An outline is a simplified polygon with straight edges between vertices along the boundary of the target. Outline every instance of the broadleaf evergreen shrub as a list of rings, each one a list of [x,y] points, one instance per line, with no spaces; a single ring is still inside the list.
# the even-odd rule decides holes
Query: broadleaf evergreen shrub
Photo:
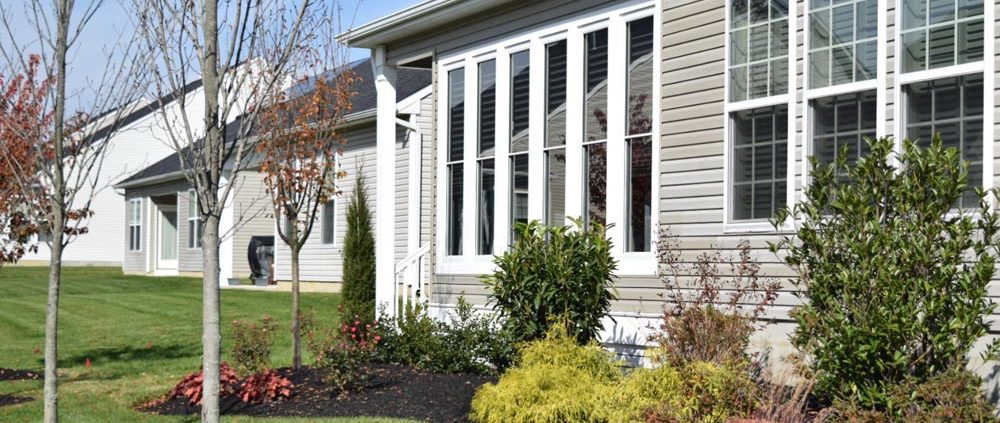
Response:
[[[502,329],[493,316],[477,314],[464,297],[459,297],[456,308],[448,322],[439,321],[428,315],[426,306],[419,304],[407,304],[399,318],[381,317],[380,331],[384,336],[378,358],[383,361],[409,365],[427,370],[456,373],[496,374],[509,367],[514,355],[514,347],[509,335]]]
[[[494,260],[497,269],[495,273],[484,277],[484,281],[491,290],[490,301],[514,339],[519,342],[543,338],[553,318],[564,318],[571,324],[570,330],[580,344],[596,339],[603,326],[602,320],[610,310],[611,302],[618,296],[613,284],[617,262],[610,253],[612,245],[602,224],[594,223],[587,227],[579,220],[574,220],[574,227],[546,226],[536,221],[515,224],[515,242],[509,250]]]
[[[373,218],[369,204],[367,186],[363,174],[359,171],[353,191],[347,206],[346,217],[346,230],[343,242],[343,301],[344,321],[356,315],[366,321],[372,321],[376,316],[375,291],[375,243],[372,224]]]
[[[912,378],[918,384],[951,369],[964,367],[973,344],[987,333],[986,317],[995,309],[987,295],[987,286],[994,272],[997,255],[998,218],[981,189],[979,209],[955,211],[954,207],[969,182],[967,168],[958,151],[944,148],[938,136],[925,149],[908,140],[893,166],[893,140],[885,138],[870,142],[870,153],[853,165],[845,162],[843,153],[831,167],[810,159],[814,170],[804,199],[792,209],[779,212],[772,223],[779,229],[787,219],[795,222],[796,230],[770,246],[799,276],[791,281],[805,301],[791,313],[798,324],[790,340],[804,354],[817,376],[816,392],[825,397],[858,402],[862,408],[884,410],[889,404],[889,389]],[[996,342],[987,351],[996,351]]]

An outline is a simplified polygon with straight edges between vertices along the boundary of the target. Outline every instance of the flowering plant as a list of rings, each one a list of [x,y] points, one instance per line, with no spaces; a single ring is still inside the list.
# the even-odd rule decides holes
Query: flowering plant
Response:
[[[307,344],[316,361],[316,365],[326,372],[328,381],[341,393],[363,386],[370,377],[368,364],[375,360],[377,348],[383,337],[378,333],[379,321],[365,322],[356,314],[354,318],[342,323],[337,329],[326,331],[325,335],[317,336],[317,330],[310,317],[306,317],[302,325],[305,329]]]

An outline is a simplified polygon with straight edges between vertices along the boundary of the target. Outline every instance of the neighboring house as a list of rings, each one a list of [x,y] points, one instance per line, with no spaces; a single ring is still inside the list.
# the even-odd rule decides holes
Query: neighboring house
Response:
[[[121,237],[127,215],[122,207],[123,193],[112,187],[130,175],[162,159],[172,153],[173,149],[166,143],[166,130],[160,118],[165,113],[172,116],[181,113],[176,95],[159,99],[140,101],[130,106],[128,113],[123,113],[117,121],[105,123],[93,138],[105,143],[100,172],[91,176],[97,191],[91,202],[92,216],[86,221],[87,233],[75,238],[63,252],[63,265],[94,265],[118,267],[123,264],[126,238]],[[200,80],[184,86],[188,114],[199,114],[203,103],[203,91]],[[26,254],[19,263],[29,265],[49,265],[50,251],[46,242],[39,242],[38,252]],[[78,203],[90,196],[89,183],[87,188],[76,196]],[[115,130],[107,140],[101,132]]]
[[[182,170],[181,154],[175,153],[117,183],[116,188],[124,191],[127,220],[123,237],[126,241],[123,272],[131,274],[202,276],[203,270],[200,225],[195,191]],[[220,247],[220,281],[225,284],[230,278],[242,279],[244,284],[249,283],[250,269],[247,251],[252,236],[270,236],[274,234],[267,195],[262,176],[256,168],[250,167],[239,172],[234,180],[231,176],[223,177],[222,185],[233,184],[220,224],[220,233],[223,237]],[[231,163],[227,163],[227,176],[231,174]],[[186,148],[182,154],[191,154]],[[226,134],[236,133],[235,128]]]
[[[503,0],[429,0],[341,35],[351,47],[372,48],[378,91],[376,157],[377,298],[393,310],[398,294],[397,275],[405,266],[396,255],[396,211],[403,197],[390,195],[400,176],[392,170],[399,154],[395,128],[399,69],[417,67],[433,71],[434,177],[422,181],[436,199],[430,212],[433,224],[427,253],[432,264],[429,302],[435,311],[451,310],[460,294],[482,306],[489,295],[479,276],[493,271],[492,257],[508,249],[512,224],[529,218],[562,225],[568,217],[580,216],[614,225],[609,231],[618,261],[617,300],[602,337],[606,344],[632,354],[662,313],[663,302],[653,246],[659,228],[665,224],[678,236],[683,259],[693,261],[707,249],[732,250],[740,240],[750,240],[765,274],[786,281],[792,274],[765,246],[777,237],[768,220],[778,208],[801,200],[808,154],[826,159],[843,144],[857,150],[863,136],[891,135],[925,140],[938,131],[972,163],[973,182],[988,187],[996,186],[995,2],[944,2],[940,8],[922,0],[815,2],[798,1],[652,0],[643,1],[549,0],[522,2]],[[769,317],[777,320],[753,342],[772,347],[775,358],[788,353],[789,310],[798,302],[787,283]]]
[[[349,66],[360,79],[354,87],[356,94],[352,100],[352,110],[338,129],[347,141],[342,154],[338,159],[338,168],[347,174],[336,182],[341,194],[322,207],[319,212],[311,234],[300,254],[300,277],[305,290],[339,291],[342,280],[343,240],[346,230],[346,209],[353,192],[359,171],[363,173],[368,187],[368,196],[372,210],[376,207],[376,139],[375,122],[376,92],[371,60],[365,59],[353,63]],[[402,260],[430,238],[431,185],[423,182],[431,179],[432,99],[430,95],[431,74],[429,70],[404,68],[399,70],[397,116],[402,122],[396,127],[394,167],[392,171],[396,174],[395,194],[397,198],[393,228],[395,235],[394,248],[396,260]],[[290,250],[275,232],[276,261],[275,272],[280,285],[289,284],[291,279]],[[416,231],[413,244],[407,244],[410,230]]]

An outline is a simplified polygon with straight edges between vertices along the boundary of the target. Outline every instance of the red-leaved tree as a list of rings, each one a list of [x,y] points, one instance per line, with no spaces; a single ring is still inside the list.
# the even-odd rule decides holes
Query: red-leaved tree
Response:
[[[281,240],[289,247],[292,278],[292,310],[293,366],[298,369],[301,365],[299,254],[311,234],[317,217],[323,205],[339,194],[336,181],[345,173],[337,169],[335,157],[342,153],[346,140],[337,130],[345,115],[351,111],[354,82],[359,78],[347,67],[337,73],[322,73],[302,78],[296,87],[308,87],[305,93],[285,92],[277,95],[282,101],[263,112],[259,125],[261,136],[257,144],[257,150],[262,159],[260,167],[272,203],[273,213]]]

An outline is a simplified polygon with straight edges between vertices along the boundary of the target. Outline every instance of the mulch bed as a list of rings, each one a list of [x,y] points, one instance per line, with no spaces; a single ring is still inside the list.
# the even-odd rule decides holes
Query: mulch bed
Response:
[[[10,405],[14,405],[26,402],[32,401],[34,398],[26,397],[18,397],[10,395],[0,394],[0,407],[2,407]]]
[[[26,370],[10,369],[4,368],[0,368],[0,381],[32,380],[36,380],[41,379],[41,374]]]
[[[270,404],[244,404],[234,397],[223,397],[221,406],[223,414],[234,415],[266,416],[333,417],[377,417],[404,418],[436,422],[465,422],[470,411],[471,400],[476,389],[481,385],[496,380],[486,376],[463,374],[447,374],[427,372],[400,365],[379,364],[372,367],[373,375],[365,388],[338,396],[336,391],[323,381],[322,373],[308,366],[296,372],[288,368],[276,370],[295,384],[292,397]],[[140,411],[173,415],[191,415],[199,413],[201,407],[189,405],[184,397],[163,402],[156,402],[139,407]]]

